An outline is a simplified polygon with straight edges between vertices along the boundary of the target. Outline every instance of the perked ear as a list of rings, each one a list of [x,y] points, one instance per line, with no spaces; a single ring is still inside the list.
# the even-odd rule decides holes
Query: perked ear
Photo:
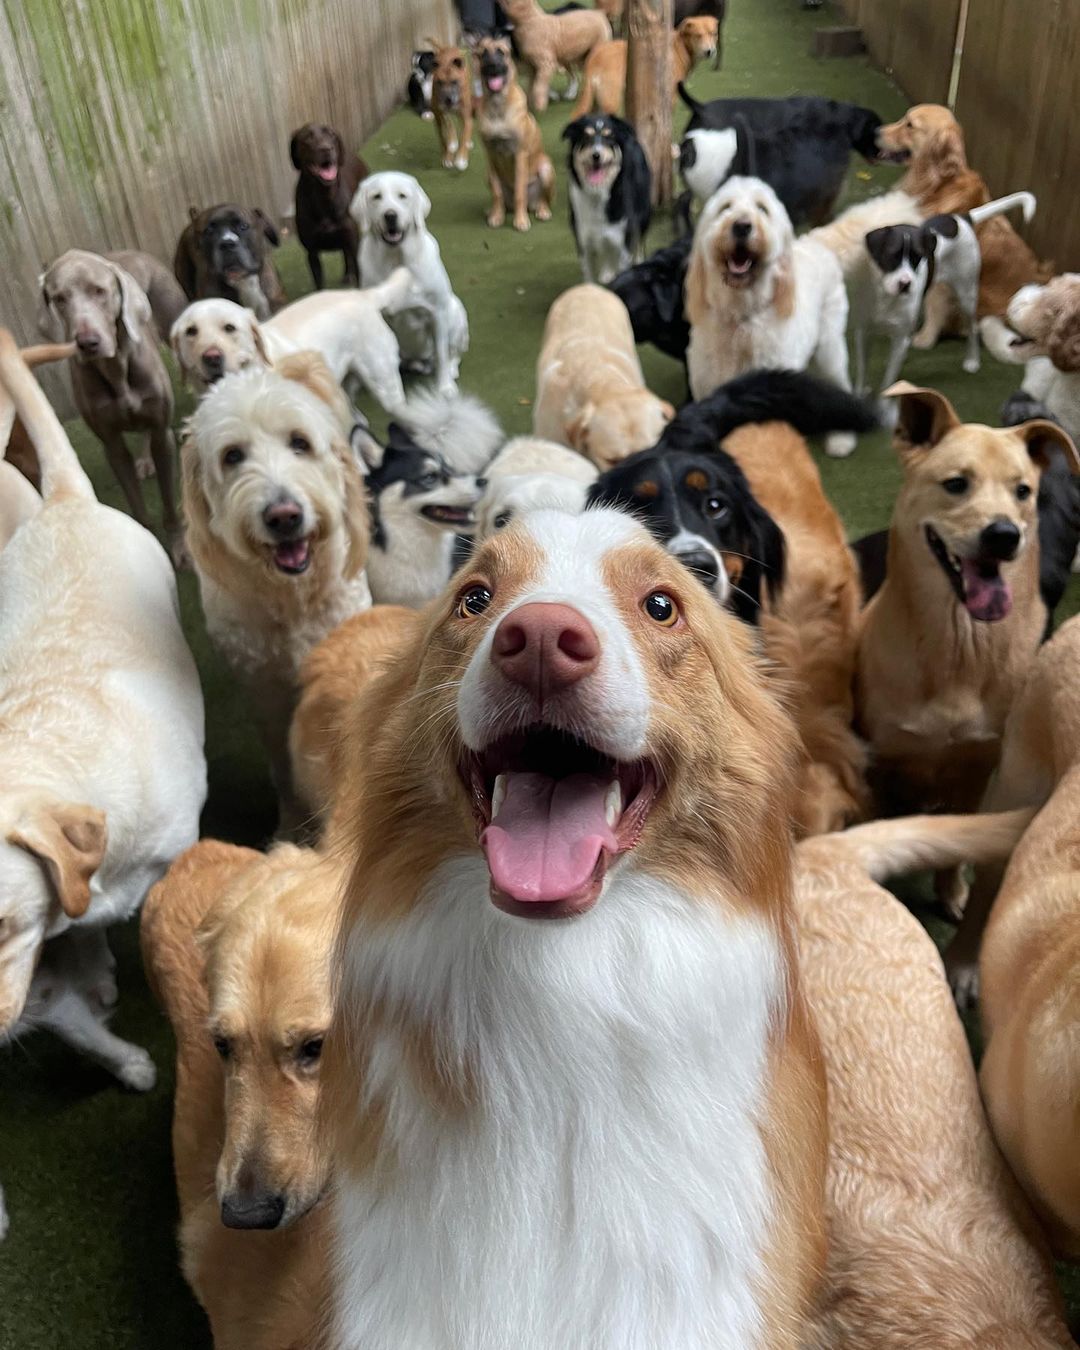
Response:
[[[930,448],[938,444],[948,432],[962,424],[950,402],[938,391],[916,386],[906,381],[899,381],[884,392],[884,396],[899,398],[899,419],[894,433],[893,446],[902,455],[920,448]]]
[[[1060,449],[1072,474],[1080,476],[1080,456],[1073,441],[1066,431],[1057,423],[1043,419],[1036,419],[1012,428],[1025,440],[1030,457],[1043,471],[1048,467],[1053,446]]]
[[[25,849],[40,859],[44,865],[66,915],[74,919],[84,915],[90,904],[90,879],[102,863],[107,841],[105,813],[92,806],[58,802],[41,806],[22,817],[8,833],[7,842]]]

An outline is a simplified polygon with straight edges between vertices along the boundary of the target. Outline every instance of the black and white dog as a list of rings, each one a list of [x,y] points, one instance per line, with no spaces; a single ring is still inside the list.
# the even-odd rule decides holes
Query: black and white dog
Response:
[[[662,352],[684,362],[691,329],[684,313],[684,285],[693,236],[687,234],[674,243],[658,250],[642,261],[622,272],[610,284],[610,289],[621,299],[629,314],[636,343],[652,343]]]
[[[570,218],[585,282],[608,283],[622,270],[640,260],[643,238],[650,221],[651,175],[645,154],[630,124],[617,116],[587,115],[568,124],[562,135],[569,143],[568,167]]]
[[[433,120],[432,99],[433,77],[436,64],[436,54],[430,50],[417,50],[412,53],[411,68],[407,86],[408,99],[413,111],[424,120]]]
[[[741,425],[782,419],[807,436],[838,428],[862,432],[877,424],[873,412],[864,402],[830,384],[801,373],[761,370],[736,378],[702,401],[685,405],[667,427],[657,446],[634,454],[601,476],[590,490],[589,502],[618,506],[638,516],[659,541],[745,622],[757,623],[764,596],[775,597],[783,583],[784,542],[781,530],[753,495],[739,466],[723,449],[722,440]]]

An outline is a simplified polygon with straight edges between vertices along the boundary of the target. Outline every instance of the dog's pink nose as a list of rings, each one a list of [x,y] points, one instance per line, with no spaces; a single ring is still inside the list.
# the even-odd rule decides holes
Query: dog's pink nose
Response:
[[[524,688],[541,701],[547,696],[568,688],[596,669],[600,654],[600,644],[593,628],[578,611],[565,604],[535,602],[524,605],[505,616],[494,633],[491,660],[506,678]]]

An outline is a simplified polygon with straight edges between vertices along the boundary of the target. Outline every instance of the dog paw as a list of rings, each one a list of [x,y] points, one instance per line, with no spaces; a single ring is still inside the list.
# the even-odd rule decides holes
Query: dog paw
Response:
[[[461,154],[453,161],[453,167],[460,171],[464,171],[467,170],[469,161],[467,155]]]
[[[505,218],[505,214],[497,211],[492,211],[487,214],[486,221],[487,225],[491,228],[499,228],[504,224]]]
[[[139,1047],[133,1047],[123,1063],[116,1069],[116,1077],[121,1084],[130,1090],[138,1092],[149,1092],[156,1084],[156,1069],[150,1055]]]
[[[828,435],[825,440],[825,451],[830,457],[839,458],[849,457],[855,451],[857,439],[856,434],[849,432],[835,432]]]
[[[552,213],[549,207],[545,204],[539,204],[536,209],[536,219],[541,222],[546,222],[550,221],[552,217]]]
[[[526,232],[531,228],[531,223],[527,215],[523,217],[515,217],[513,223],[513,228],[519,232]]]
[[[946,954],[946,973],[958,1011],[963,1012],[973,1008],[977,1004],[979,995],[979,970],[977,961],[963,961],[950,965]]]
[[[152,458],[148,454],[140,456],[136,459],[135,464],[136,477],[140,480],[148,479],[155,476],[155,466]]]
[[[936,345],[937,339],[937,334],[924,329],[915,334],[911,341],[911,346],[918,350],[930,350]]]
[[[186,537],[183,531],[169,537],[167,545],[169,556],[176,571],[193,571],[193,560],[186,544]]]
[[[981,365],[979,358],[965,358],[962,364],[963,369],[966,373],[975,374],[979,372]]]
[[[428,110],[421,113],[421,120],[427,121],[429,122],[434,120],[434,115],[432,111]]]
[[[454,168],[454,162],[453,158],[449,156],[445,156],[442,160],[442,166],[447,169]]]

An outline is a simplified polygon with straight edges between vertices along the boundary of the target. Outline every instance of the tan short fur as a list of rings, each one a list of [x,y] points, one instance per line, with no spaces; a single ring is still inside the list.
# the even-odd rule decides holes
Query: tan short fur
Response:
[[[485,49],[501,50],[506,63],[507,75],[504,87],[496,92],[482,86],[477,123],[487,159],[491,204],[486,221],[493,228],[500,228],[505,220],[507,204],[511,206],[513,227],[520,232],[530,228],[529,211],[533,211],[539,221],[550,221],[555,192],[554,165],[544,151],[540,126],[529,111],[525,93],[518,82],[509,39],[488,37],[477,46],[477,57],[482,60]]]
[[[531,67],[534,73],[530,94],[531,102],[536,111],[543,112],[548,105],[552,75],[560,68],[574,74],[597,45],[612,38],[611,24],[600,9],[574,11],[559,15],[549,14],[534,0],[506,0],[503,8],[514,26],[515,41],[523,63]]]
[[[593,48],[585,64],[580,95],[571,115],[573,119],[582,116],[594,109],[605,114],[618,114],[622,110],[626,83],[628,45],[626,40],[612,40]],[[715,56],[719,36],[719,24],[717,18],[703,16],[684,19],[672,35],[671,98],[675,98],[677,85],[687,79],[698,62]]]

